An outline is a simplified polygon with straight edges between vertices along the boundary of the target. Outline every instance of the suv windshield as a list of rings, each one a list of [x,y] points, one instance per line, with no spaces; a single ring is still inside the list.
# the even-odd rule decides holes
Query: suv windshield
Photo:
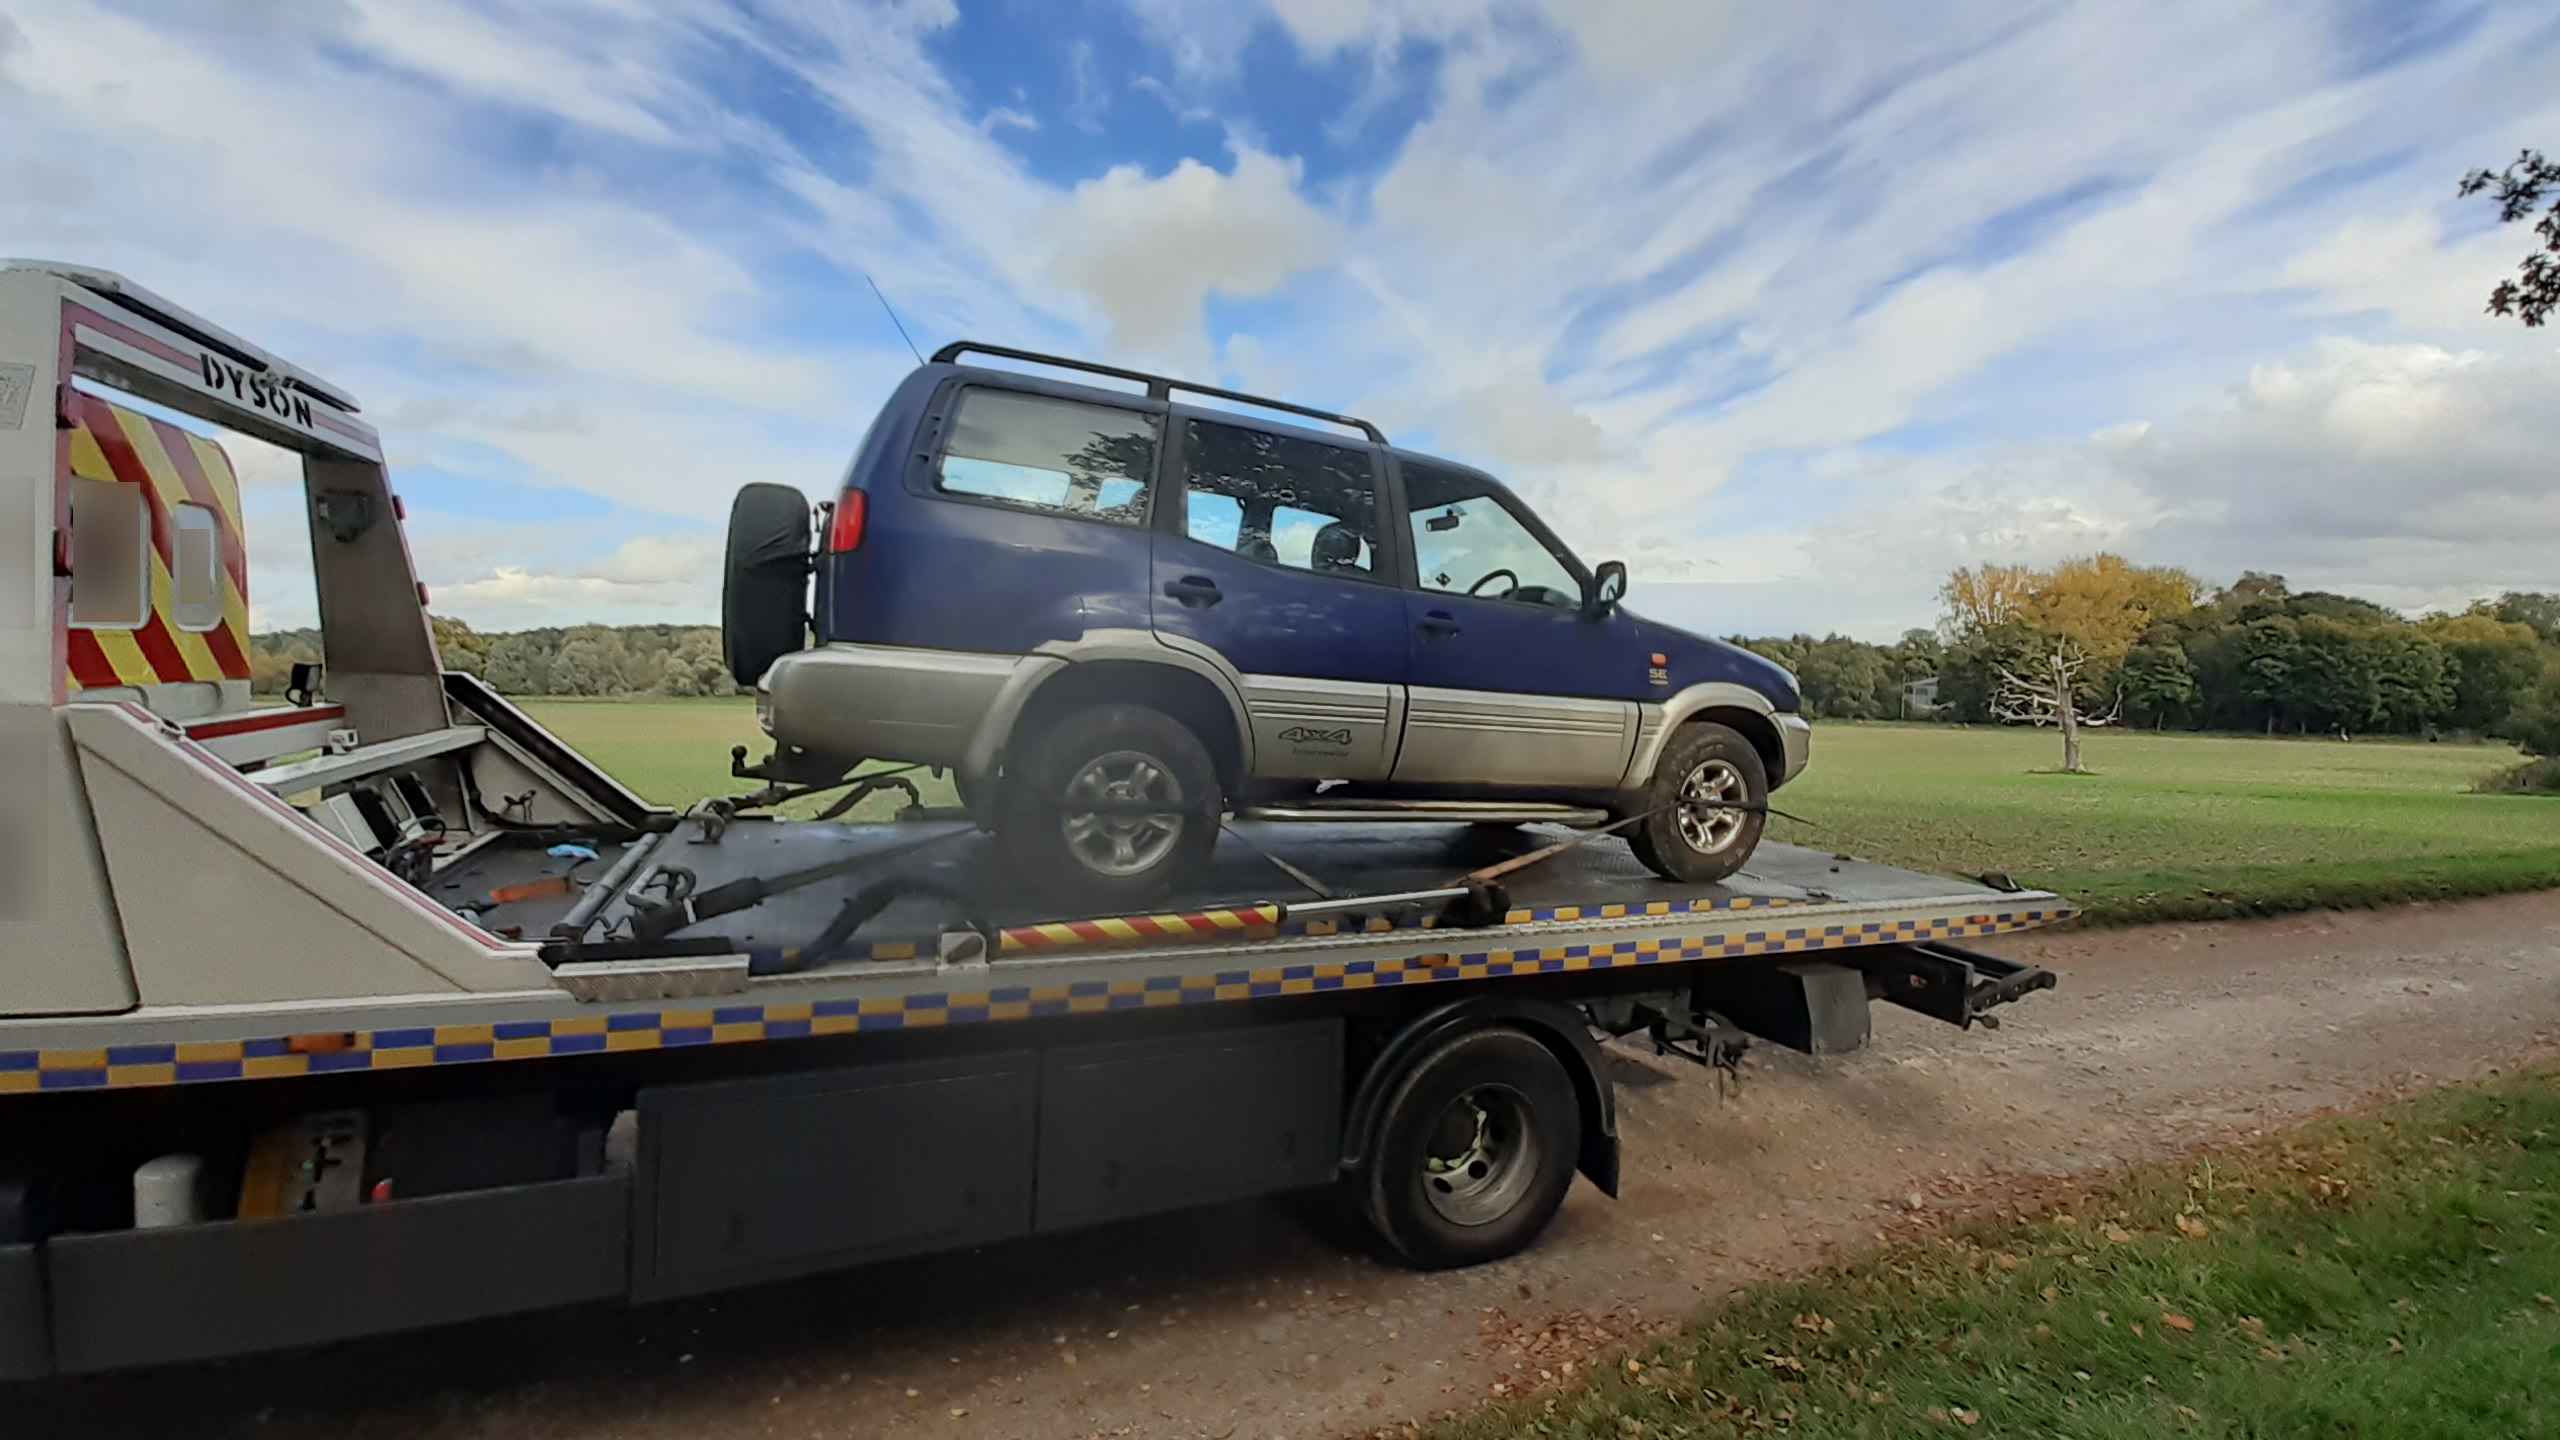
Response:
[[[1539,539],[1500,492],[1481,476],[1408,461],[1402,466],[1419,581],[1424,589],[1571,609],[1581,604],[1580,584],[1568,564]]]

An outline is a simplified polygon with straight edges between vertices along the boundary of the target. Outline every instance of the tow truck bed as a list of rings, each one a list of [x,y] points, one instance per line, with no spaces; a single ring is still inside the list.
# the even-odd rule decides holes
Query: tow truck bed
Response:
[[[270,1007],[142,1007],[119,1015],[0,1020],[0,1092],[144,1087],[794,1039],[838,1033],[1005,1021],[1128,1008],[1852,951],[2000,934],[2067,919],[2072,907],[2047,892],[2015,892],[1772,842],[1731,882],[1686,888],[1657,880],[1606,840],[1566,851],[1508,878],[1511,906],[1497,924],[1455,930],[1421,917],[1255,921],[1246,908],[1300,888],[1245,843],[1222,841],[1207,885],[1166,906],[1165,919],[1219,913],[1235,923],[1116,944],[1105,936],[949,962],[937,954],[936,906],[899,902],[819,968],[751,976],[754,957],[807,941],[856,886],[899,875],[936,880],[982,907],[985,922],[1018,930],[1053,920],[1004,881],[988,838],[949,822],[841,825],[747,819],[702,844],[685,821],[627,881],[642,882],[658,863],[683,865],[700,892],[729,881],[874,853],[884,860],[834,883],[811,885],[734,914],[680,928],[636,957],[601,944],[602,960],[558,967],[552,987],[466,995],[393,996]],[[1239,825],[1244,836],[1336,887],[1377,895],[1445,885],[1455,875],[1564,835],[1532,828],[1491,836],[1462,825]],[[427,893],[452,906],[565,871],[569,862],[529,848],[481,851],[430,880]],[[536,940],[571,908],[572,894],[553,893],[487,908],[483,923]],[[602,905],[599,935],[628,913],[626,893]],[[582,873],[610,865],[622,852],[609,846]]]
[[[937,955],[936,915],[808,971],[753,976],[746,952],[802,942],[852,885],[901,871],[959,886],[1000,923],[1037,917],[1002,886],[982,838],[936,823],[870,826],[740,820],[714,843],[662,837],[702,885],[873,852],[905,858],[668,936],[690,955],[592,963],[586,980],[512,992],[324,1001],[264,1009],[145,1007],[120,1015],[0,1021],[0,1078],[38,1134],[109,1152],[125,1170],[152,1154],[195,1148],[235,1189],[244,1162],[217,1138],[249,1117],[363,1113],[394,1136],[441,1106],[503,1149],[523,1134],[525,1107],[593,1116],[573,1164],[474,1188],[387,1189],[370,1204],[245,1221],[217,1201],[199,1223],[132,1229],[91,1218],[0,1249],[0,1378],[166,1363],[569,1303],[690,1293],[1320,1183],[1373,1162],[1394,1082],[1440,1047],[1488,1030],[1537,1036],[1576,1076],[1582,1112],[1577,1169],[1614,1194],[1618,1164],[1613,1102],[1590,1033],[1646,1030],[1697,1060],[1730,1061],[1746,1032],[1821,1051],[1864,1043],[1867,1001],[1882,997],[1963,1025],[2053,977],[1947,943],[2048,924],[2072,913],[2063,901],[1772,844],[1730,884],[1687,889],[1651,879],[1606,841],[1566,851],[1522,873],[1495,924],[1449,929],[1416,917],[1235,927],[1161,942]],[[1210,887],[1179,899],[1200,914],[1284,891],[1285,876],[1241,840],[1273,849],[1325,882],[1375,891],[1424,888],[1562,833],[1490,834],[1458,826],[1257,826],[1222,844]],[[444,875],[461,895],[536,879],[557,857],[522,847],[467,857]],[[552,924],[569,896],[517,902],[491,923]]]
[[[682,868],[698,893],[735,881],[877,856],[841,880],[784,892],[730,916],[678,928],[670,938],[725,937],[749,952],[796,945],[822,930],[851,889],[891,879],[924,880],[966,909],[903,901],[865,925],[847,957],[909,956],[931,952],[938,927],[964,918],[1004,930],[1064,919],[1008,874],[993,838],[957,821],[839,824],[743,819],[706,844],[690,822],[660,844],[626,880],[643,881],[653,869]],[[1278,856],[1340,896],[1421,892],[1448,885],[1466,873],[1575,838],[1574,832],[1549,825],[1500,830],[1449,824],[1335,824],[1235,822],[1198,883],[1165,898],[1155,911],[1195,913],[1317,898],[1265,856]],[[1516,921],[1592,918],[1611,907],[1662,913],[1802,905],[1959,900],[2005,904],[2009,895],[1977,884],[1774,842],[1765,844],[1743,872],[1721,884],[1685,886],[1663,881],[1606,838],[1558,853],[1503,878]],[[484,851],[439,874],[426,889],[451,907],[571,870],[538,848]],[[571,894],[549,893],[478,911],[490,927],[543,936],[572,908]],[[612,934],[631,911],[622,895],[595,908],[598,930]],[[574,873],[592,881],[622,856],[626,847],[612,846]]]

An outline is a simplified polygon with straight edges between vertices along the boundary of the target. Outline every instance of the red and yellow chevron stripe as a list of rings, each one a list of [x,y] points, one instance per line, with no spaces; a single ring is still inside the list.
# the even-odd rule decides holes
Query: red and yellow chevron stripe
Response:
[[[1133,944],[1223,934],[1272,933],[1284,914],[1279,906],[1266,904],[1251,907],[1047,923],[1007,928],[1000,933],[1000,949],[1006,952]]]
[[[76,478],[141,486],[152,531],[151,611],[145,623],[134,630],[70,628],[67,613],[56,622],[65,625],[66,692],[193,681],[248,680],[251,674],[247,630],[247,572],[238,481],[227,456],[217,443],[83,391],[69,396],[73,427],[67,434],[70,473]],[[223,597],[220,623],[205,631],[181,630],[174,614],[175,508],[185,503],[204,507],[214,516],[221,563]]]

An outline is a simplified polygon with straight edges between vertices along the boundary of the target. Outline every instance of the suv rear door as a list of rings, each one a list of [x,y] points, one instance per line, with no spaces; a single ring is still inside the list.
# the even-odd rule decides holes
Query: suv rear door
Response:
[[[1168,475],[1154,542],[1151,605],[1155,630],[1170,643],[1203,645],[1223,658],[1241,677],[1260,778],[1383,779],[1390,772],[1401,716],[1405,618],[1374,448],[1177,409],[1172,415]]]
[[[1454,467],[1399,456],[1406,540],[1413,556],[1416,588],[1406,591],[1410,653],[1407,720],[1394,780],[1574,789],[1614,788],[1633,751],[1637,720],[1634,699],[1648,683],[1647,657],[1634,651],[1633,626],[1616,614],[1586,619],[1581,608],[1583,574],[1568,553],[1519,501],[1488,477]]]

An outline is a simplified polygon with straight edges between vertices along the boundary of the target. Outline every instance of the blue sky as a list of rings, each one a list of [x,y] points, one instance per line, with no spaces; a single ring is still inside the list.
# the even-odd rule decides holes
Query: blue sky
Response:
[[[868,288],[875,279],[925,348],[962,336],[1137,362],[1351,412],[1515,480],[1587,557],[1628,559],[1639,609],[1718,632],[1843,631],[1879,639],[1931,621],[1947,569],[2114,549],[2223,580],[2251,567],[2421,610],[2504,588],[2560,588],[2560,337],[2479,313],[2529,238],[2453,192],[2464,170],[2560,143],[2560,5],[2305,0],[1801,5],[1660,0],[764,0],[0,0],[0,249],[116,268],[354,390],[385,434],[437,608],[486,627],[714,618],[719,521],[738,483],[779,480],[823,496],[909,355]],[[306,623],[312,611],[286,468],[245,440],[233,445],[260,517],[252,595],[261,625]]]

